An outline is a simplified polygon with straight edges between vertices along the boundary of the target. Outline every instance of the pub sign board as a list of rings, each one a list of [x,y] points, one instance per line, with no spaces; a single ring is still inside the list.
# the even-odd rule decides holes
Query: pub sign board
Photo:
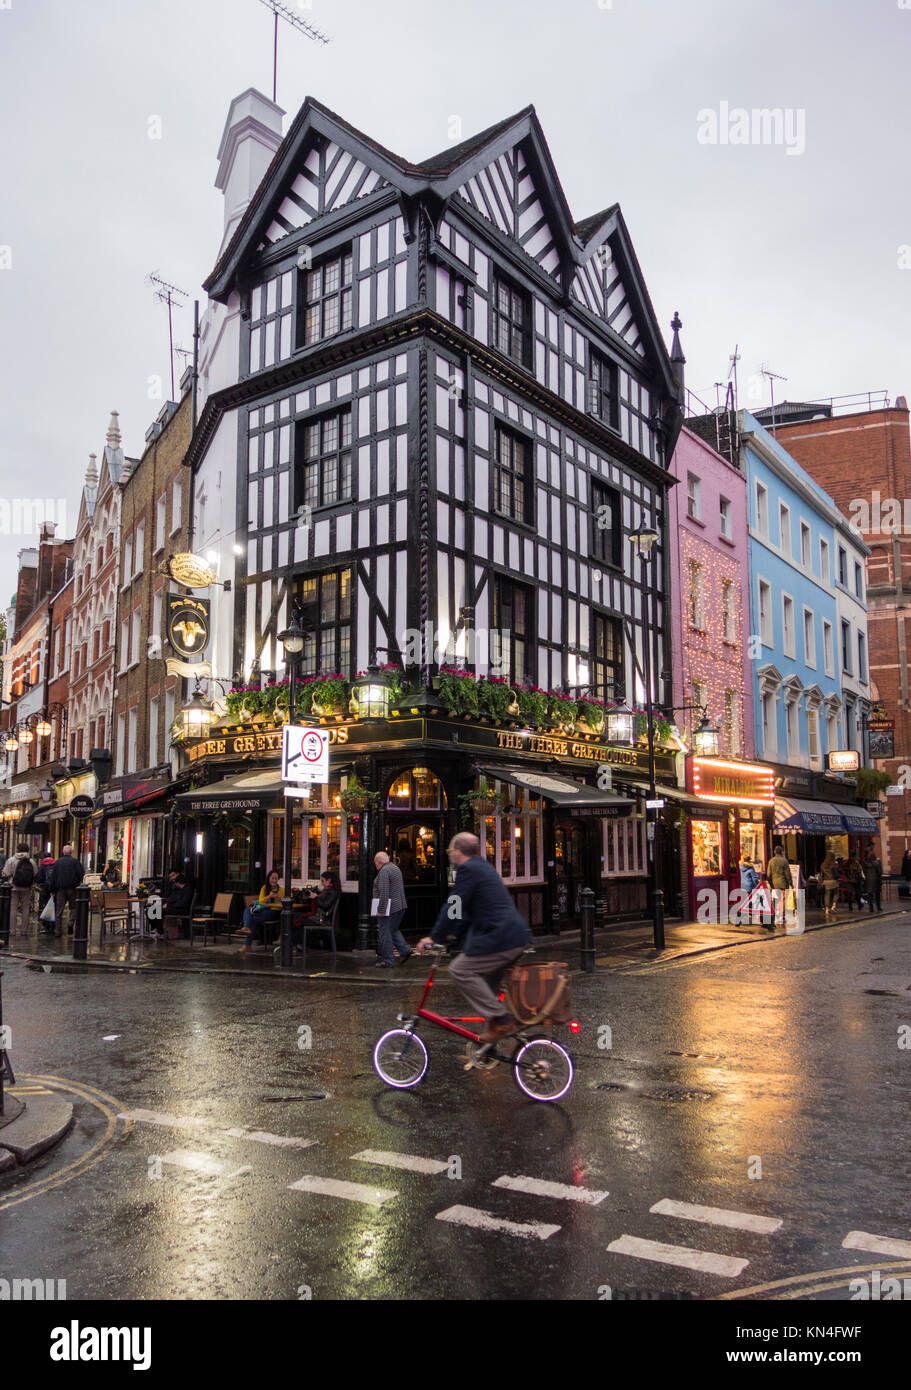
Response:
[[[179,656],[188,657],[197,655],[203,651],[208,643],[210,626],[210,601],[206,599],[176,595],[166,595],[166,635],[169,645]]]

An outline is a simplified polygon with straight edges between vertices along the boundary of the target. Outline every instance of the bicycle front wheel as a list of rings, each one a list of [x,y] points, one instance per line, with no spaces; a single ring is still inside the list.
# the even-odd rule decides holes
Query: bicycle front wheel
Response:
[[[570,1056],[562,1046],[549,1038],[535,1038],[521,1046],[513,1060],[515,1080],[520,1089],[532,1099],[547,1102],[559,1100],[569,1091],[573,1080],[573,1066]]]
[[[426,1073],[429,1061],[427,1050],[422,1040],[415,1034],[404,1028],[397,1028],[382,1035],[375,1046],[373,1054],[373,1065],[379,1077],[385,1084],[398,1089],[406,1089],[417,1085]]]

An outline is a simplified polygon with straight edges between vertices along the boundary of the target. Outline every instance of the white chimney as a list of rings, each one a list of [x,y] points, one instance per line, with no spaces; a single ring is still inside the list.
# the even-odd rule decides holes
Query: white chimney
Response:
[[[282,140],[283,109],[251,87],[232,100],[218,153],[218,169],[215,185],[224,193],[225,205],[224,235],[221,250],[226,246],[258,187]]]

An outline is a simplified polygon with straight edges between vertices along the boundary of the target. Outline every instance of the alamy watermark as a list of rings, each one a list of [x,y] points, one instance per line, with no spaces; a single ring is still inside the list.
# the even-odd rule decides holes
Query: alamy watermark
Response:
[[[38,534],[44,524],[51,523],[58,527],[62,535],[67,531],[67,504],[65,499],[42,499],[34,498],[0,498],[0,535],[13,536],[32,536]]]
[[[746,108],[734,106],[722,99],[717,109],[704,107],[697,112],[697,142],[704,145],[726,145],[783,146],[789,156],[802,155],[806,148],[806,111],[802,108]]]

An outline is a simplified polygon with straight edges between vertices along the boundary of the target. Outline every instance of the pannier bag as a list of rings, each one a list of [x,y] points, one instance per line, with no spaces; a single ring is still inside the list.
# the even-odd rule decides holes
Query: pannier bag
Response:
[[[569,969],[565,962],[550,962],[543,964],[516,964],[504,975],[504,985],[510,1010],[519,1023],[526,1026],[547,1019],[557,1023],[569,1023],[572,1018]]]

